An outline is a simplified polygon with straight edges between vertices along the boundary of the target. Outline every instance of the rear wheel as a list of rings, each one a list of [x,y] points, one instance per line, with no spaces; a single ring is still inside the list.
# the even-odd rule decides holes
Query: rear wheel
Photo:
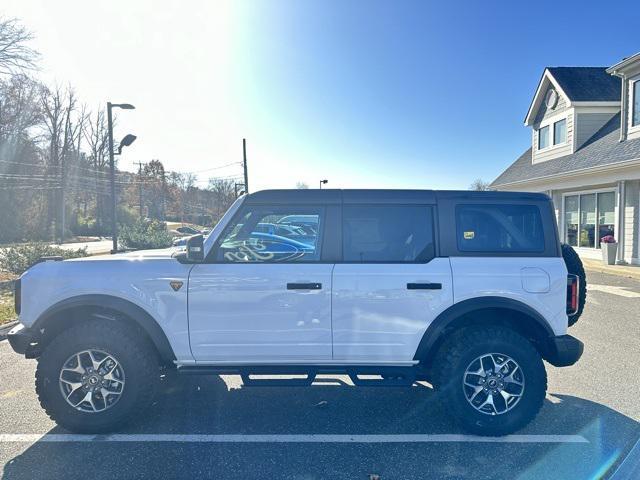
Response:
[[[495,436],[509,434],[525,426],[535,417],[542,405],[545,396],[547,384],[546,373],[540,355],[527,340],[508,328],[498,327],[475,328],[471,327],[455,332],[442,346],[434,362],[434,381],[445,406],[464,429],[474,434]]]
[[[577,312],[573,315],[568,316],[568,325],[571,326],[575,324],[581,315],[583,311],[586,299],[587,291],[587,285],[586,274],[581,259],[572,247],[566,244],[562,244],[562,254],[568,273],[579,277],[579,302]]]
[[[52,420],[70,431],[86,433],[97,433],[115,430],[126,422],[134,415],[144,413],[155,395],[159,377],[158,359],[146,340],[116,321],[92,320],[60,333],[47,347],[39,359],[36,374],[36,390],[41,404]]]

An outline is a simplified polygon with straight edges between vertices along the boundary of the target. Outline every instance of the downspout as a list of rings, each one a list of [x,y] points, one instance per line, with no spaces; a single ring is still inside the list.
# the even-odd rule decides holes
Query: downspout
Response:
[[[626,141],[627,119],[627,97],[628,95],[626,85],[626,79],[624,74],[620,74],[621,82],[622,82],[621,89],[621,117],[620,138],[620,142]]]
[[[620,180],[618,183],[618,233],[617,231],[618,241],[617,264],[626,264],[624,257],[625,243],[625,216],[626,194],[626,184],[625,180]]]

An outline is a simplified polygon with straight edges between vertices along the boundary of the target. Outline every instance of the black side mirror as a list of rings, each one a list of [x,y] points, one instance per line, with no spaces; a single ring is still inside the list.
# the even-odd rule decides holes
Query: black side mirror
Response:
[[[189,237],[186,244],[186,251],[187,259],[191,262],[202,262],[204,259],[204,238],[202,234],[200,234]]]

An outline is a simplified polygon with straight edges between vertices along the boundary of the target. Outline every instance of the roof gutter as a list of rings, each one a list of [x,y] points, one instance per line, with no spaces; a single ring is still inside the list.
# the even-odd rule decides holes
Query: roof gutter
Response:
[[[630,65],[639,60],[640,60],[640,52],[625,58],[621,61],[607,69],[606,72],[612,75],[621,76],[622,71],[626,69]]]
[[[635,166],[640,166],[640,158],[615,163],[583,169],[574,170],[558,174],[546,175],[518,181],[505,183],[497,183],[491,182],[490,187],[500,187],[525,184],[548,179],[561,179],[574,176],[575,175],[586,175],[592,173],[596,173],[608,170],[617,170]]]

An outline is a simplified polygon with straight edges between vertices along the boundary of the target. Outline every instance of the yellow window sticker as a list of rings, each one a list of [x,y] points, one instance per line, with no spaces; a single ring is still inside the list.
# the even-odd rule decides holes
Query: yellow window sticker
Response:
[[[475,233],[474,231],[465,231],[464,234],[464,239],[466,240],[470,240],[474,239]]]

